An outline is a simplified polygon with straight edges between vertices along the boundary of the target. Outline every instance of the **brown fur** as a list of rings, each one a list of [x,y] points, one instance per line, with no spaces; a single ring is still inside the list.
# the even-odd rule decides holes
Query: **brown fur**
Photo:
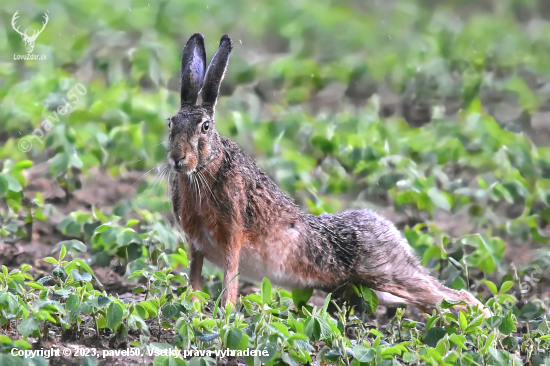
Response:
[[[232,44],[228,36],[222,37],[219,49],[205,74],[204,39],[196,33],[185,46],[182,64],[182,109],[170,120],[169,151],[167,161],[175,173],[171,179],[172,204],[174,212],[191,243],[191,284],[195,290],[200,290],[201,270],[204,257],[224,270],[224,293],[221,300],[235,303],[237,298],[237,274],[259,281],[266,276],[275,284],[290,288],[320,288],[331,290],[349,282],[366,285],[379,292],[382,301],[410,304],[425,308],[433,307],[444,299],[462,300],[471,305],[481,305],[471,294],[446,288],[429,275],[412,253],[408,244],[391,222],[369,210],[349,211],[337,215],[325,214],[318,216],[303,213],[232,140],[219,135],[215,127],[214,112],[220,84],[227,65]],[[203,101],[201,106],[195,105],[200,91]]]

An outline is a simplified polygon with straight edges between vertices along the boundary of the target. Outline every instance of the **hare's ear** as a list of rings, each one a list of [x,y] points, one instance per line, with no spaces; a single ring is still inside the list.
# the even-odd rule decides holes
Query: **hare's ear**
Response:
[[[217,100],[221,83],[227,68],[229,57],[233,47],[232,42],[229,36],[226,34],[221,37],[220,45],[218,50],[212,59],[205,76],[204,85],[201,91],[202,101],[202,105],[208,112],[213,119],[214,115],[214,110]]]
[[[195,33],[188,41],[183,50],[181,74],[181,107],[192,105],[195,105],[204,79],[206,64],[206,56],[204,44],[204,39],[203,35],[199,33]]]

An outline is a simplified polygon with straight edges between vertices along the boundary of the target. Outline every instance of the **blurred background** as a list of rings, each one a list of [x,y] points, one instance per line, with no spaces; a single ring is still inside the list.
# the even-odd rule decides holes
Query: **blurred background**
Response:
[[[146,265],[152,242],[173,250],[184,240],[172,233],[170,208],[160,167],[166,153],[166,118],[178,112],[182,46],[195,31],[205,35],[208,60],[212,57],[224,32],[230,34],[235,44],[216,114],[218,130],[241,145],[304,210],[317,214],[367,206],[396,222],[425,264],[450,286],[486,292],[470,279],[515,280],[538,278],[539,283],[517,293],[526,304],[533,295],[538,299],[530,306],[528,316],[536,317],[548,296],[548,243],[550,215],[550,4],[548,0],[432,0],[338,1],[316,0],[282,1],[223,0],[37,1],[4,0],[0,8],[0,187],[2,227],[0,241],[45,256],[62,239],[77,239],[85,243],[95,266],[108,266],[112,257],[117,258],[116,273],[123,275]],[[32,54],[45,55],[46,60],[30,61],[14,60],[15,55],[28,55],[22,38],[11,25],[16,10],[18,30],[40,30],[46,13],[49,21],[37,37]],[[142,236],[121,240],[100,236],[94,229],[107,222],[114,226],[132,219],[141,220],[135,231]]]

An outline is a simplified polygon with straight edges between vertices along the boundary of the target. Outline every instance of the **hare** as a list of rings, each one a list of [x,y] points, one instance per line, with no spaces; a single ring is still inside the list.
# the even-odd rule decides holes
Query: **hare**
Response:
[[[237,273],[248,279],[260,281],[266,276],[276,285],[287,288],[317,288],[329,291],[347,283],[364,284],[377,292],[381,303],[411,304],[426,310],[445,300],[464,300],[468,304],[482,307],[481,303],[468,292],[449,289],[429,275],[412,252],[408,243],[391,222],[374,212],[366,209],[318,216],[302,212],[236,143],[218,133],[215,120],[215,109],[220,88],[232,49],[232,41],[228,35],[222,36],[218,50],[207,69],[203,35],[196,33],[189,39],[183,51],[181,75],[181,108],[177,114],[169,119],[169,136],[167,162],[174,173],[170,179],[171,200],[174,214],[189,239],[191,260],[190,281],[194,290],[201,290],[201,273],[204,258],[224,270],[222,302],[236,303],[238,291]],[[203,104],[196,105],[200,94]]]

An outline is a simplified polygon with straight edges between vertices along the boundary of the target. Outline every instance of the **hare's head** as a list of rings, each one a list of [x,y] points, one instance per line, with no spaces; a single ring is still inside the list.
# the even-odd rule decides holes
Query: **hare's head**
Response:
[[[219,48],[206,70],[206,55],[204,45],[204,37],[197,32],[188,41],[183,51],[181,78],[181,109],[177,114],[169,119],[169,128],[168,163],[176,172],[191,174],[199,167],[207,165],[217,154],[221,148],[219,135],[215,127],[214,114],[220,86],[226,70],[232,46],[232,42],[228,35],[224,35],[221,39]],[[197,106],[197,100],[200,93],[202,104]]]

